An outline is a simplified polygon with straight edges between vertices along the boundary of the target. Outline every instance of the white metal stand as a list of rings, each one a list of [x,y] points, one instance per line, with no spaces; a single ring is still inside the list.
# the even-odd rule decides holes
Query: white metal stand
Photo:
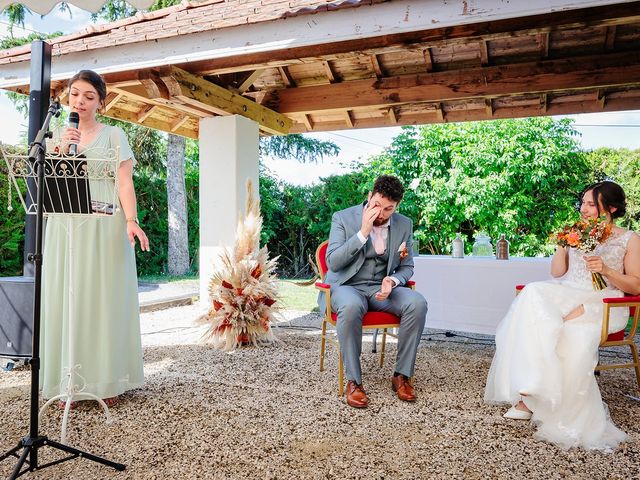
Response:
[[[100,148],[101,157],[97,158],[90,157],[97,152],[91,149],[84,151],[81,160],[87,164],[82,168],[58,168],[55,163],[62,158],[68,158],[73,161],[80,160],[80,157],[47,156],[46,180],[63,180],[69,182],[87,182],[90,188],[86,194],[91,198],[84,198],[83,193],[73,188],[63,192],[50,188],[48,192],[49,205],[55,210],[59,209],[64,211],[45,211],[44,215],[48,217],[64,215],[69,260],[68,297],[68,365],[64,367],[61,385],[61,393],[49,399],[39,410],[38,417],[40,422],[47,408],[57,401],[65,402],[61,431],[61,442],[66,443],[67,428],[72,402],[76,400],[96,400],[102,408],[106,417],[106,423],[112,422],[109,408],[103,400],[94,394],[86,391],[86,380],[80,372],[83,366],[75,361],[74,333],[77,320],[77,313],[74,308],[75,302],[74,269],[75,263],[74,234],[82,228],[90,216],[107,217],[117,211],[117,167],[118,159],[117,150],[111,149],[106,152]],[[20,198],[27,214],[33,213],[27,208],[24,195],[35,196],[35,192],[30,192],[28,180],[20,185],[20,179],[27,180],[35,177],[35,171],[24,155],[4,154],[12,182],[20,194]],[[90,213],[77,213],[71,205],[85,202],[92,206]],[[96,190],[100,200],[96,201],[92,196]],[[73,221],[82,218],[80,222]]]

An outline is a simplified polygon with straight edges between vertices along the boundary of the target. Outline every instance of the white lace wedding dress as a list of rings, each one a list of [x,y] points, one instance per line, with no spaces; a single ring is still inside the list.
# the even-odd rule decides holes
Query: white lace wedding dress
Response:
[[[594,374],[601,331],[603,307],[602,298],[623,295],[620,291],[613,288],[596,291],[592,288],[590,272],[586,269],[582,253],[570,248],[568,272],[559,279],[528,284],[516,298],[498,327],[495,339],[496,351],[488,376],[485,392],[485,401],[489,403],[507,403],[513,406],[522,398],[533,413],[532,421],[537,425],[536,437],[555,443],[564,448],[579,447],[611,452],[625,439],[627,435],[613,424],[606,405],[602,400]],[[609,267],[622,272],[627,243],[634,233],[625,231],[610,238],[589,255],[600,255]],[[617,308],[612,310],[609,332],[620,331],[628,321],[628,308]],[[585,306],[585,314],[571,321],[563,321],[563,317],[581,304]]]

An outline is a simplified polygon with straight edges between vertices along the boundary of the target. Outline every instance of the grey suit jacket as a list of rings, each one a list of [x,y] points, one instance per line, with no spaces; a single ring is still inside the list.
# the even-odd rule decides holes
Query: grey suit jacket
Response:
[[[363,204],[360,204],[335,213],[332,218],[332,222],[326,256],[328,269],[324,282],[333,286],[345,284],[351,279],[364,263],[365,257],[364,247],[357,235],[362,223]],[[387,247],[389,251],[389,258],[387,266],[387,275],[396,277],[400,281],[400,285],[404,285],[413,276],[414,264],[412,253],[412,221],[407,217],[395,212],[391,217]],[[399,250],[404,241],[409,255],[401,260]],[[321,291],[318,301],[321,306],[324,301],[324,295]]]

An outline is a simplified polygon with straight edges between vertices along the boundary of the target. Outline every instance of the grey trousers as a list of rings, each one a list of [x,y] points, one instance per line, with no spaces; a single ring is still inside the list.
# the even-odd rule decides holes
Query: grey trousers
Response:
[[[361,385],[362,381],[360,358],[362,347],[362,318],[367,311],[376,311],[392,313],[401,319],[398,337],[398,345],[395,371],[409,377],[413,375],[417,350],[426,321],[427,303],[422,295],[408,288],[402,287],[394,288],[388,298],[383,301],[376,300],[374,296],[380,287],[367,289],[344,285],[331,287],[331,302],[332,310],[337,313],[337,333],[347,378]]]

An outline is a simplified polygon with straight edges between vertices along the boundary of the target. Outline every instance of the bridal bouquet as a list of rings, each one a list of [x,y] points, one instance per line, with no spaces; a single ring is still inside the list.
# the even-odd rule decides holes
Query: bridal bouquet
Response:
[[[559,232],[551,236],[557,245],[564,247],[569,246],[577,249],[586,254],[593,252],[598,245],[606,241],[611,236],[613,225],[606,221],[606,217],[602,216],[601,217],[578,221],[572,225],[567,225]],[[597,272],[592,272],[592,284],[595,290],[602,290],[607,286],[601,274]]]

